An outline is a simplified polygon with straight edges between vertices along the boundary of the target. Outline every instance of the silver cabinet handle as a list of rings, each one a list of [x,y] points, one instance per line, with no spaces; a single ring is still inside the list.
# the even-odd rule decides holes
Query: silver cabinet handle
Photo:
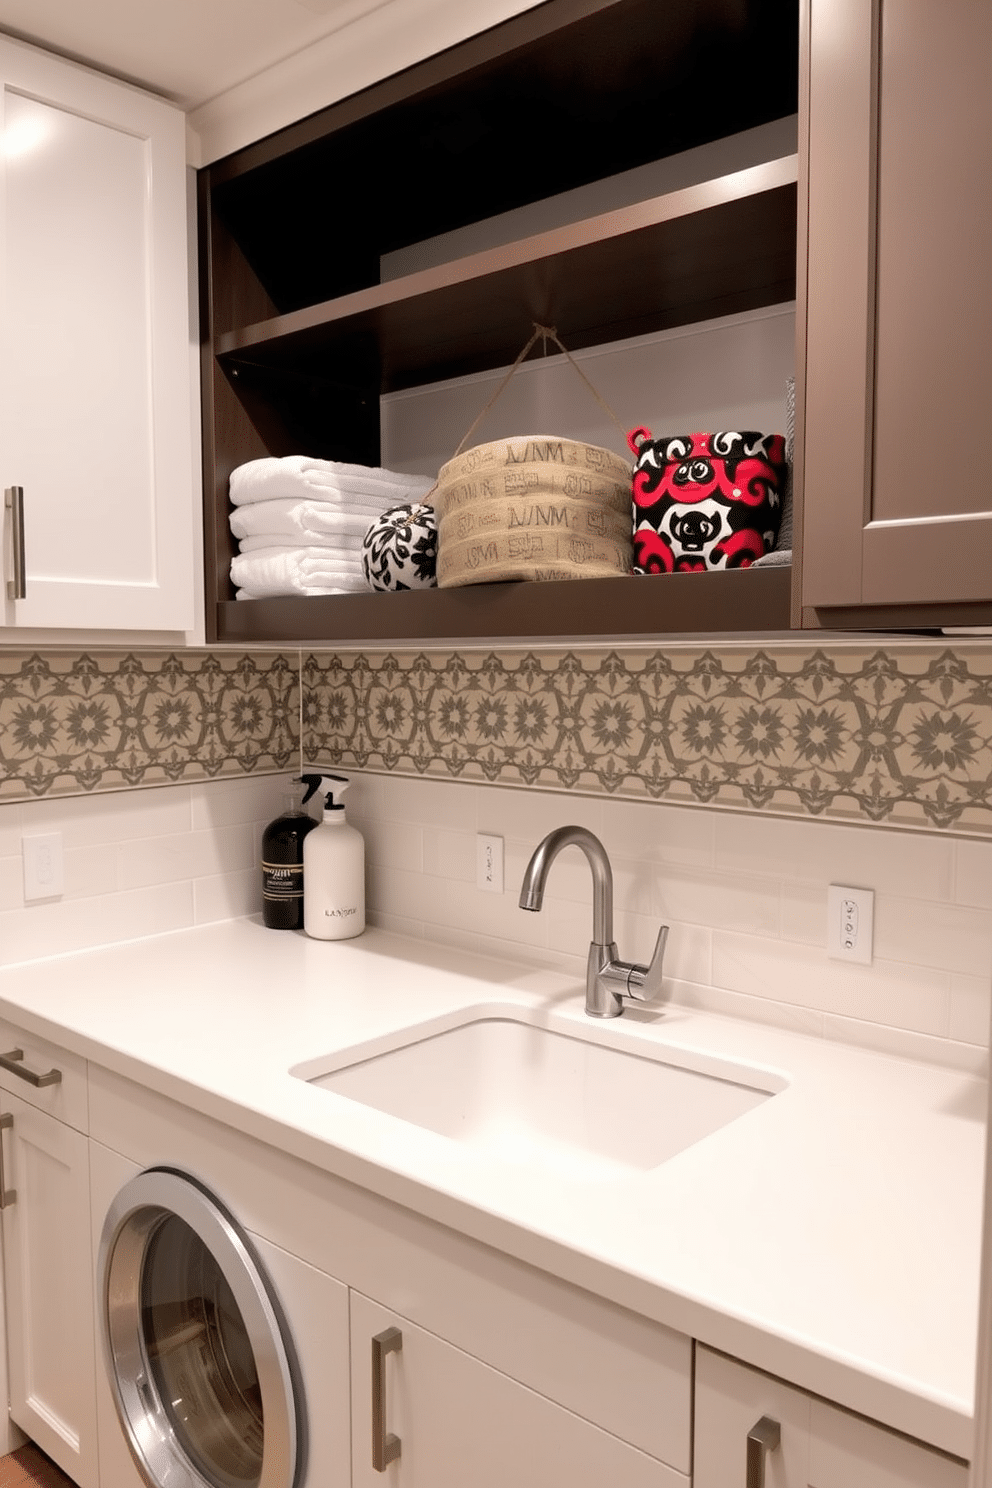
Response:
[[[3,1151],[2,1132],[12,1128],[14,1119],[12,1113],[2,1113],[0,1117],[0,1211],[15,1202],[16,1198],[16,1189],[6,1190],[3,1160]]]
[[[402,1335],[400,1329],[391,1327],[372,1337],[372,1466],[378,1472],[383,1472],[389,1463],[399,1458],[401,1454],[401,1438],[386,1432],[386,1403],[385,1358],[388,1353],[402,1350]]]
[[[16,1048],[0,1056],[0,1067],[36,1088],[41,1088],[60,1083],[62,1079],[62,1073],[58,1068],[53,1068],[43,1074],[38,1074],[18,1062],[24,1060],[24,1051]]]
[[[24,599],[26,595],[26,565],[25,558],[23,488],[19,486],[13,486],[5,489],[5,508],[11,512],[11,524],[13,563],[13,579],[7,581],[6,591],[8,600]]]
[[[748,1432],[746,1450],[746,1488],[764,1488],[765,1474],[765,1465],[767,1454],[777,1449],[780,1444],[781,1433],[779,1422],[763,1415]]]

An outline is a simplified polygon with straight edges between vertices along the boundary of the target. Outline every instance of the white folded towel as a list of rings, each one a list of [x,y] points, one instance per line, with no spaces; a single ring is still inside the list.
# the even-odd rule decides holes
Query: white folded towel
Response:
[[[282,499],[261,501],[237,507],[230,514],[229,520],[233,535],[240,540],[264,536],[272,546],[288,539],[306,545],[321,545],[355,537],[360,543],[371,524],[384,510],[374,503],[350,503],[346,511],[333,503],[315,499],[291,500]]]
[[[432,478],[404,474],[377,467],[362,466],[297,455],[284,457],[267,457],[245,463],[232,471],[229,482],[231,503],[238,506],[267,500],[313,498],[336,502],[348,509],[356,501],[370,502],[378,512],[401,502],[420,499],[435,484]]]
[[[363,528],[362,535],[341,533],[334,535],[307,534],[306,538],[297,543],[285,543],[282,534],[264,532],[240,538],[238,551],[245,553],[285,546],[295,549],[306,547],[320,548],[332,558],[336,555],[346,558],[350,558],[361,554],[365,528]]]
[[[312,588],[302,592],[306,597],[349,594],[358,592],[371,593],[367,584],[355,582],[346,586],[333,586]],[[281,592],[277,596],[249,589],[238,588],[235,592],[235,599],[239,601],[250,601],[267,598],[290,597],[299,597],[299,591],[294,591],[292,595]]]
[[[283,595],[370,591],[365,578],[359,553],[350,558],[346,555],[329,554],[325,549],[310,547],[272,547],[233,557],[231,564],[231,579],[237,589],[245,592],[245,597],[272,597]]]

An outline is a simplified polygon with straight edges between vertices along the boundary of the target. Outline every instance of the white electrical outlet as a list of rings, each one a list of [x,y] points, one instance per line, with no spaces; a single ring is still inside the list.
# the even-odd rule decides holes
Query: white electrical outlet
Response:
[[[62,833],[56,832],[22,837],[22,851],[24,886],[25,902],[60,897],[63,891]]]
[[[873,890],[833,885],[828,886],[828,915],[827,948],[829,957],[871,965],[873,952],[873,913],[874,895]]]
[[[477,839],[477,888],[502,894],[504,886],[504,841],[502,837],[478,834]]]

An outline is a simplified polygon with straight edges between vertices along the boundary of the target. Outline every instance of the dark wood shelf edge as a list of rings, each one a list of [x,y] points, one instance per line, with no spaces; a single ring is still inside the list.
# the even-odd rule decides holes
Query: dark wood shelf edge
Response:
[[[806,633],[843,631],[848,632],[939,632],[945,627],[992,627],[992,601],[945,602],[803,608],[803,623]],[[953,635],[948,637],[949,643],[955,639]]]
[[[215,353],[222,359],[247,354],[260,355],[314,341],[363,318],[393,315],[411,301],[428,303],[450,291],[464,291],[556,266],[607,245],[617,255],[625,242],[662,241],[695,221],[711,220],[727,224],[724,236],[734,242],[734,216],[766,202],[772,210],[782,201],[789,202],[793,219],[798,157],[788,156],[649,200],[633,204],[377,284],[308,307],[221,332],[216,339]],[[778,237],[762,243],[760,257],[773,253]]]
[[[718,572],[544,582],[513,582],[384,594],[353,594],[220,602],[217,606],[216,641],[258,647],[292,644],[315,646],[361,645],[418,647],[432,642],[491,641],[494,646],[518,640],[617,636],[618,642],[684,636],[748,635],[789,631],[791,570],[788,566]]]

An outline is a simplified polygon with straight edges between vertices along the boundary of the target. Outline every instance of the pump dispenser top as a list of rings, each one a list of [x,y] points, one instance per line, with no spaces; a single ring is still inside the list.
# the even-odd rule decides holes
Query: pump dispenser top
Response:
[[[304,803],[320,791],[324,799],[323,821],[304,839],[304,929],[308,935],[323,940],[339,940],[352,938],[362,933],[365,927],[364,842],[360,833],[347,824],[345,808],[339,799],[351,783],[347,777],[331,773],[309,772],[299,777],[307,788]]]

